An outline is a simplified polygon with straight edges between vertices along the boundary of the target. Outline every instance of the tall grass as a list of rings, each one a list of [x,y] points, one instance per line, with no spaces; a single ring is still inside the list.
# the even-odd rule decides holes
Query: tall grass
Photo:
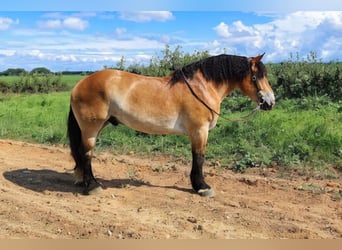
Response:
[[[233,166],[241,170],[245,167],[256,165],[261,165],[268,166],[274,163],[284,166],[297,166],[300,164],[308,164],[312,167],[318,167],[329,164],[342,170],[342,101],[336,102],[331,102],[327,97],[307,97],[309,98],[286,100],[280,101],[272,111],[268,112],[260,112],[253,118],[247,121],[230,123],[220,120],[217,129],[212,131],[209,140],[209,145],[216,143],[220,146],[214,148],[214,155],[209,149],[209,157],[222,157],[227,165]],[[226,108],[230,106],[229,103],[237,102],[233,105],[237,106],[241,99],[228,98],[225,104]],[[243,109],[247,109],[246,105],[243,101],[241,102]],[[227,157],[223,154],[226,149]]]

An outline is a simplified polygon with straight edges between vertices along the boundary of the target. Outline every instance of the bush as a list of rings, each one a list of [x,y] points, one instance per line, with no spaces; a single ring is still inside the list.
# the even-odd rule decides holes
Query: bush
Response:
[[[307,96],[327,96],[332,100],[339,100],[342,95],[342,64],[338,62],[323,63],[317,60],[315,53],[312,52],[307,58],[306,60],[301,60],[297,59],[277,64],[268,64],[269,78],[275,83],[274,88],[276,91],[277,99],[292,98],[301,98]]]
[[[67,86],[61,79],[63,75],[48,73],[49,74],[31,73],[25,73],[18,77],[12,82],[8,82],[2,81],[0,83],[0,91],[3,93],[46,93],[58,91],[66,90]]]

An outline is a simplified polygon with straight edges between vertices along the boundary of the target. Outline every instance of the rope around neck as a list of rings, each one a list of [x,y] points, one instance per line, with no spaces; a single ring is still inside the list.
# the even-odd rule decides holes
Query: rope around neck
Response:
[[[213,109],[206,103],[195,93],[188,80],[185,76],[183,71],[181,68],[180,70],[187,86],[194,97],[200,102],[209,110],[213,113],[217,115],[219,117],[227,121],[233,122],[238,121],[243,121],[249,119],[255,115],[260,109],[260,104],[255,108],[247,115],[242,117],[232,119],[221,115],[221,114],[217,112]]]

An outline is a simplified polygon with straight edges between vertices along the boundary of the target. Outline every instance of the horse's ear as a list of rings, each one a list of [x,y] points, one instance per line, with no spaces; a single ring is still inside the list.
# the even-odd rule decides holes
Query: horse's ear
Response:
[[[260,61],[261,61],[261,60],[263,57],[265,53],[264,51],[264,53],[259,55],[255,57],[252,57],[250,60],[251,62],[256,63]]]

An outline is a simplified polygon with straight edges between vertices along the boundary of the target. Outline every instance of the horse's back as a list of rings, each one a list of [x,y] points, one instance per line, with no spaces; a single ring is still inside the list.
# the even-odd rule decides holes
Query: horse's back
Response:
[[[78,82],[73,89],[71,94],[72,100],[76,101],[80,101],[91,105],[95,102],[97,103],[102,100],[104,102],[108,103],[112,96],[114,94],[119,96],[126,92],[129,85],[133,83],[135,78],[137,78],[137,75],[130,73],[122,71],[116,70],[106,69],[94,73],[85,77]]]

